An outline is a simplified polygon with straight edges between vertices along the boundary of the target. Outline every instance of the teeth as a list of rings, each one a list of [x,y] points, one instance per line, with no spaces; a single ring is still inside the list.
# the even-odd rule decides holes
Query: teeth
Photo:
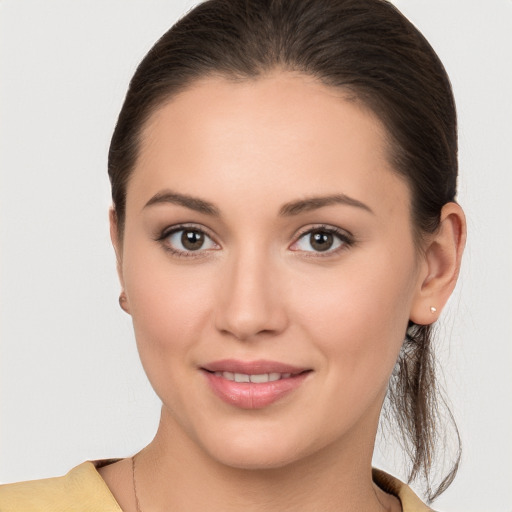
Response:
[[[237,382],[242,383],[246,383],[250,382],[255,383],[263,383],[276,381],[285,378],[290,378],[292,373],[274,373],[256,374],[252,375],[240,373],[226,372],[228,371],[223,372],[217,371],[219,372],[214,372],[216,376],[222,377],[228,380]]]
[[[250,377],[250,381],[254,383],[264,383],[269,381],[270,379],[271,381],[269,374],[260,374],[256,375],[251,375]]]

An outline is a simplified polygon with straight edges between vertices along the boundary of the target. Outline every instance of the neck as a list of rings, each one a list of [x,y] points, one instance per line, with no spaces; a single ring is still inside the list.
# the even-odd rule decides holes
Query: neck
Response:
[[[193,441],[163,415],[155,440],[136,456],[137,493],[142,511],[186,510],[190,512],[202,512],[206,509],[210,512],[227,512],[244,510],[244,512],[263,512],[267,511],[296,512],[320,510],[324,512],[347,512],[357,510],[379,512],[396,509],[396,501],[373,484],[371,474],[371,460],[373,449],[373,440],[364,442],[355,435],[343,442],[344,446],[328,446],[312,455],[277,468],[257,469],[243,469],[231,467],[211,458],[193,442]]]

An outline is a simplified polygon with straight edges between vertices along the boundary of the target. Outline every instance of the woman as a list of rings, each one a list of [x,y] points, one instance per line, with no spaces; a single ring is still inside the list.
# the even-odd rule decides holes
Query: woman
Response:
[[[109,168],[112,190],[111,232],[121,285],[120,306],[132,316],[140,356],[149,379],[162,402],[161,421],[154,441],[132,458],[83,464],[63,478],[7,486],[0,491],[1,510],[54,510],[59,508],[137,511],[166,510],[236,510],[403,511],[428,510],[405,484],[371,467],[376,432],[385,396],[392,399],[411,454],[411,477],[426,478],[428,499],[442,492],[455,476],[456,464],[436,489],[427,484],[435,450],[435,386],[431,349],[431,329],[456,284],[465,238],[465,220],[456,202],[457,146],[455,109],[449,81],[439,59],[424,38],[393,6],[380,0],[210,1],[196,7],[157,42],[134,75],[111,142]]]

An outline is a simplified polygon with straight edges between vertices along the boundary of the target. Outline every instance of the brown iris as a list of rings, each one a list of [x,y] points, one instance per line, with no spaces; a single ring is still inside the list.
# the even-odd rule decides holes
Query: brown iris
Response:
[[[310,237],[310,241],[311,247],[320,252],[328,250],[332,247],[334,240],[333,234],[328,232],[318,230],[320,231],[315,231],[311,232]]]
[[[201,249],[204,243],[205,237],[204,233],[194,230],[184,230],[181,237],[181,242],[184,248],[187,250],[193,251]]]

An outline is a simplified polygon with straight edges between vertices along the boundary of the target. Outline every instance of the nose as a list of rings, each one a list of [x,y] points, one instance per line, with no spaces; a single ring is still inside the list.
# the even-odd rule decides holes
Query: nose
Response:
[[[215,320],[216,327],[223,335],[230,335],[239,340],[247,340],[278,335],[286,329],[288,322],[284,290],[280,286],[281,280],[277,266],[272,264],[269,258],[255,252],[247,251],[249,253],[233,255],[232,261],[226,262],[225,269],[219,277],[219,289]]]

